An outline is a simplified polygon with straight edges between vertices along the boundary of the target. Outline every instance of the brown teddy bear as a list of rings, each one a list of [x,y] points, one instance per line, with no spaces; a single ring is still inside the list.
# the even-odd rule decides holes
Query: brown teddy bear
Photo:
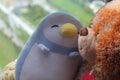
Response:
[[[80,30],[80,34],[78,42],[79,44],[79,50],[82,57],[90,64],[91,64],[91,67],[95,76],[95,80],[120,80],[120,0],[112,0],[114,1],[108,0],[108,3],[98,11],[95,15],[92,20],[89,28],[85,28]]]

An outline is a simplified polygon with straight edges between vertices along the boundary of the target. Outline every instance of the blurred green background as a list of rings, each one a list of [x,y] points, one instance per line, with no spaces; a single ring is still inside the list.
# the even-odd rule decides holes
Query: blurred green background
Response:
[[[35,28],[45,16],[51,13],[59,11],[68,13],[76,17],[81,23],[84,27],[90,26],[89,25],[90,21],[95,12],[102,6],[104,5],[104,0],[0,0],[0,68],[2,68],[7,64],[12,61],[16,59],[24,45],[27,40],[34,30]]]

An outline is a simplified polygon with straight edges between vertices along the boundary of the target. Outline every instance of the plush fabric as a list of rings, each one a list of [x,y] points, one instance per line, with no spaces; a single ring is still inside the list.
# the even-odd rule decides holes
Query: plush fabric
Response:
[[[0,80],[15,80],[15,75],[14,71],[15,71],[16,60],[12,62],[11,62],[5,66],[4,70],[3,71],[1,75],[0,73]]]
[[[47,17],[43,19],[36,29],[33,34],[27,42],[25,46],[21,52],[18,58],[18,60],[16,64],[15,73],[15,79],[18,80],[74,80],[77,74],[78,67],[82,60],[78,52],[78,34],[77,34],[79,29],[82,27],[78,20],[72,16],[68,14],[64,13],[54,13],[47,16]],[[71,24],[75,26],[65,25],[71,28],[70,29],[64,28],[62,29],[65,29],[65,33],[61,35],[60,30],[60,28],[65,24]],[[70,35],[71,35],[73,36],[71,38]],[[74,34],[76,35],[72,35],[72,34]],[[74,30],[71,30],[72,29]]]
[[[120,80],[120,0],[114,0],[112,1],[108,0],[111,2],[109,2],[98,11],[95,15],[92,20],[89,28],[87,28],[88,32],[88,34],[84,36],[82,35],[83,33],[82,31],[80,36],[79,37],[79,41],[78,39],[79,45],[79,49],[80,53],[85,60],[89,62],[92,66],[91,67],[93,68],[94,72],[93,72],[95,76],[95,80]],[[90,55],[95,55],[93,56],[88,56]],[[85,43],[82,42],[84,41]]]

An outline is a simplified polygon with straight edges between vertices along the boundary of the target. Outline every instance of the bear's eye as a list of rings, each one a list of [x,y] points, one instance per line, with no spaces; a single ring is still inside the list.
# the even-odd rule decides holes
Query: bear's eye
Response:
[[[58,27],[60,27],[58,25],[55,25],[51,26],[51,28]]]

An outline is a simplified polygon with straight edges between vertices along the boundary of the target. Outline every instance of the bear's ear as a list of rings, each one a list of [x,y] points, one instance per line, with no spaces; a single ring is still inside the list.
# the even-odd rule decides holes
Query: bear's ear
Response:
[[[111,1],[113,0],[105,0],[106,4],[107,3]]]

